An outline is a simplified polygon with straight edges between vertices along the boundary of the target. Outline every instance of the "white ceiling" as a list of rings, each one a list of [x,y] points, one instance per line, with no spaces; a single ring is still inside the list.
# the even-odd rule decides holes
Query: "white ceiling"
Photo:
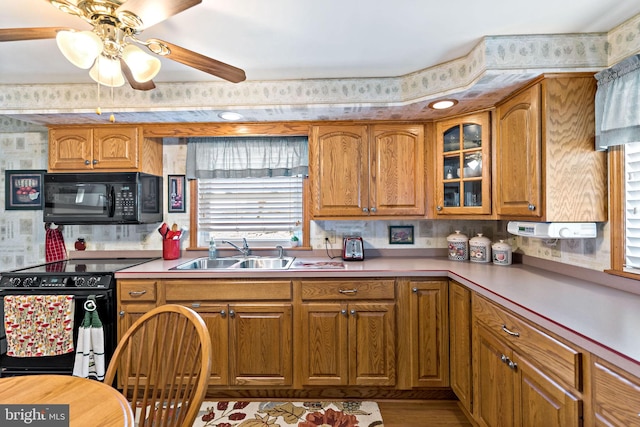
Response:
[[[144,31],[138,38],[144,39],[156,37],[244,69],[248,80],[296,80],[351,77],[372,78],[401,76],[467,55],[483,36],[502,35],[606,32],[640,12],[640,0],[538,0],[534,2],[507,0],[396,0],[392,1],[368,0],[203,0],[203,2]],[[0,84],[91,83],[87,71],[76,68],[63,57],[52,40],[0,42]],[[74,28],[89,28],[82,20],[59,11],[44,0],[1,0],[0,28],[63,26]],[[154,81],[159,82],[220,81],[207,74],[163,58],[161,71]]]

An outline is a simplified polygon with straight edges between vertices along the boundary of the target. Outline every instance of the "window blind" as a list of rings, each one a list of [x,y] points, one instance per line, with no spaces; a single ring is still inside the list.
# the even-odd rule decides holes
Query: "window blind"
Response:
[[[269,177],[265,178],[230,178],[198,179],[198,231],[207,234],[211,232],[216,239],[238,239],[243,237],[254,240],[280,241],[289,240],[295,227],[301,225],[303,213],[303,177]]]
[[[625,189],[625,271],[637,274],[640,274],[640,142],[626,144],[624,148],[625,154],[625,172],[626,176]]]

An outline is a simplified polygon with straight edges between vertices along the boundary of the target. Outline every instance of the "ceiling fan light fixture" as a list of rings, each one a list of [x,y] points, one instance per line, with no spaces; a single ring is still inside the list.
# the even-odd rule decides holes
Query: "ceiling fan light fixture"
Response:
[[[125,82],[120,65],[118,60],[109,58],[101,55],[95,62],[89,73],[90,77],[95,81],[102,85],[110,87],[121,87]]]
[[[96,59],[103,52],[103,43],[99,36],[91,31],[68,31],[59,31],[56,36],[57,45],[62,53],[71,63],[80,68],[87,69],[93,65]]]
[[[144,52],[138,47],[132,44],[128,44],[123,50],[122,57],[130,69],[134,79],[139,82],[143,83],[152,80],[158,73],[161,67],[161,63],[159,59]]]

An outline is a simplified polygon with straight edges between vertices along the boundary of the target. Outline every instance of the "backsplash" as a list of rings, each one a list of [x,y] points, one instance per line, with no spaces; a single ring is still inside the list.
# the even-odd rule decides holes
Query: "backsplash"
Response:
[[[333,255],[340,253],[342,235],[361,234],[365,243],[365,248],[390,249],[403,249],[446,248],[448,235],[457,229],[471,237],[481,232],[493,241],[507,239],[515,251],[531,256],[601,271],[609,267],[609,224],[599,224],[597,239],[577,239],[550,241],[511,236],[506,233],[506,221],[484,221],[400,220],[389,221],[372,220],[342,221],[311,221],[311,243],[314,249],[325,249],[324,238],[326,234],[335,235],[335,242],[331,246]],[[44,249],[45,233],[41,210],[5,211],[5,195],[3,190],[0,195],[0,272],[45,262]],[[24,169],[47,170],[48,136],[46,128],[0,116],[0,173],[3,179],[5,170]],[[72,251],[75,240],[80,237],[87,239],[88,250],[160,250],[161,241],[157,232],[158,224],[94,226],[86,225],[65,226],[63,233],[67,249]],[[166,200],[166,175],[171,174],[185,174],[186,146],[175,139],[165,140],[163,148],[165,187],[163,194]],[[412,225],[414,229],[414,244],[393,245],[389,243],[389,225]],[[164,214],[165,222],[188,226],[189,212],[177,214]]]

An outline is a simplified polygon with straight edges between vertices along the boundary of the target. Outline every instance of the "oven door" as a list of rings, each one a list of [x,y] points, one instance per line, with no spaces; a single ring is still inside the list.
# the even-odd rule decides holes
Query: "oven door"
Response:
[[[74,348],[77,348],[78,329],[84,319],[84,305],[89,295],[95,295],[98,313],[104,329],[105,347],[105,362],[107,366],[116,346],[116,320],[115,297],[113,290],[71,290],[67,291],[58,289],[54,290],[38,288],[30,289],[6,289],[0,289],[0,296],[4,302],[4,296],[11,295],[40,295],[63,294],[73,295],[75,300],[74,327]],[[2,351],[0,355],[0,377],[4,377],[20,375],[52,374],[72,375],[75,359],[75,351],[62,355],[57,356],[29,357],[23,358],[7,356],[6,339],[3,321],[0,335],[4,342],[0,344]],[[4,303],[0,307],[3,320],[4,320]]]

